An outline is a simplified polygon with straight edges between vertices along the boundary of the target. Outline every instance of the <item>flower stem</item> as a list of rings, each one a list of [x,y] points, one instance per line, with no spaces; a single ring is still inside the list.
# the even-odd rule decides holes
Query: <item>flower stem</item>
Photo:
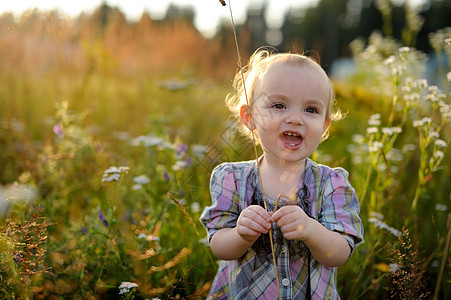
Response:
[[[449,213],[448,216],[447,224],[448,232],[445,246],[444,248],[443,255],[437,280],[434,294],[433,299],[433,300],[437,300],[440,289],[440,286],[442,279],[448,255],[450,245],[451,237],[451,213]]]

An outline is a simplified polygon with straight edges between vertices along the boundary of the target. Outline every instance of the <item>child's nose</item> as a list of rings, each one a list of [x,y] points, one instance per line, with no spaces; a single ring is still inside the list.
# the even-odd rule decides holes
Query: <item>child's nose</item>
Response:
[[[296,109],[289,109],[286,116],[286,123],[296,125],[303,125],[304,123],[302,118],[302,114],[300,110]]]

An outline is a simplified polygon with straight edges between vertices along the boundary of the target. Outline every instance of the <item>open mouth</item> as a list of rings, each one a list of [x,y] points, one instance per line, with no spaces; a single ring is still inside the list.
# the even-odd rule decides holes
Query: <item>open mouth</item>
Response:
[[[290,148],[297,148],[301,144],[303,139],[301,135],[297,133],[293,132],[285,132],[281,134],[281,139],[284,144]]]

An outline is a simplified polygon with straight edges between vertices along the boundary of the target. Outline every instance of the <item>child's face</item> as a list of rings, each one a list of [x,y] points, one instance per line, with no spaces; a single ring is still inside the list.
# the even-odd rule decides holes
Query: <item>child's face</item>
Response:
[[[301,161],[313,153],[319,145],[323,134],[329,124],[329,120],[326,116],[329,104],[329,82],[327,76],[319,69],[309,65],[301,65],[284,62],[275,62],[269,68],[262,80],[258,82],[255,88],[251,112],[253,123],[247,122],[249,118],[245,109],[242,108],[241,118],[248,128],[255,129],[265,154],[265,159],[277,161],[280,163],[297,162]]]

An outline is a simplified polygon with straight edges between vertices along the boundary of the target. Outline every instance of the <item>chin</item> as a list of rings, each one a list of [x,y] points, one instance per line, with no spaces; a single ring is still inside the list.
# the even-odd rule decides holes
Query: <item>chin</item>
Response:
[[[288,154],[289,155],[283,155],[279,156],[280,160],[285,162],[290,163],[302,162],[306,157],[304,156]]]

